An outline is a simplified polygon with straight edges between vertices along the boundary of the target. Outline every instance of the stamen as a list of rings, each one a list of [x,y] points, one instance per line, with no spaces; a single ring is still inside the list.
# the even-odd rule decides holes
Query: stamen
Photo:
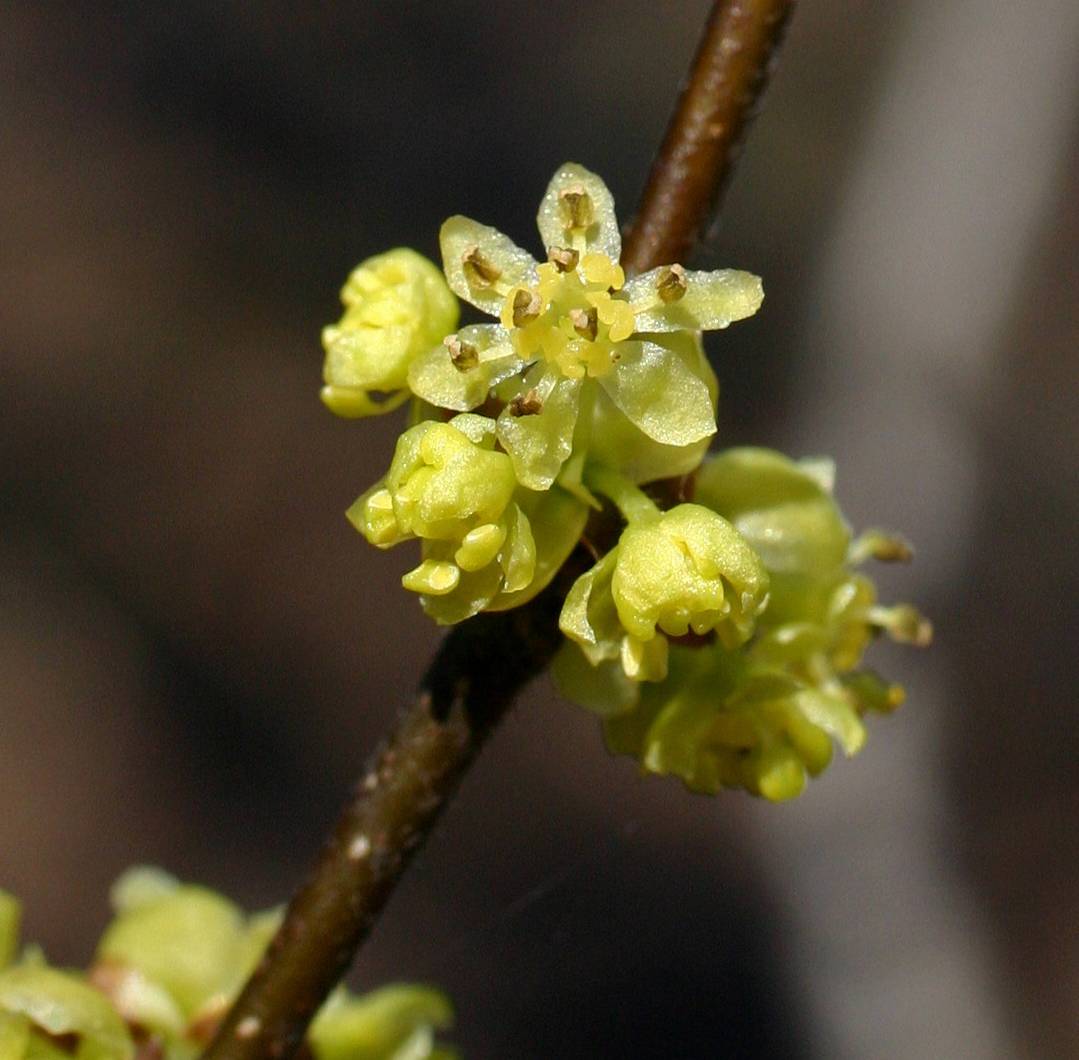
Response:
[[[565,273],[576,269],[579,262],[579,253],[575,249],[556,247],[551,247],[548,251],[548,260],[555,265],[559,272]]]
[[[591,198],[581,185],[575,185],[562,190],[559,195],[559,204],[561,217],[566,228],[571,229],[585,229],[592,225],[595,219],[593,202]]]
[[[479,356],[477,348],[470,344],[463,342],[454,334],[444,339],[444,345],[447,347],[452,364],[459,372],[466,372],[476,367],[479,362]]]
[[[879,530],[869,530],[860,535],[851,545],[849,557],[851,563],[858,564],[870,558],[885,562],[909,562],[913,556],[913,550],[910,544],[899,535]]]
[[[462,256],[462,268],[469,285],[481,289],[491,288],[502,274],[479,250],[478,246],[470,246]]]
[[[523,327],[539,317],[542,307],[542,302],[537,292],[522,288],[515,293],[512,304],[512,318],[514,326]]]
[[[663,303],[669,304],[679,300],[685,295],[688,287],[685,270],[680,264],[674,264],[664,269],[658,276],[656,286],[658,296]]]
[[[572,309],[569,313],[568,317],[576,333],[589,341],[596,341],[598,325],[598,314],[595,306],[586,310],[579,308]]]
[[[543,402],[536,388],[533,387],[523,395],[518,395],[511,400],[508,407],[512,416],[519,417],[539,414],[543,408]]]

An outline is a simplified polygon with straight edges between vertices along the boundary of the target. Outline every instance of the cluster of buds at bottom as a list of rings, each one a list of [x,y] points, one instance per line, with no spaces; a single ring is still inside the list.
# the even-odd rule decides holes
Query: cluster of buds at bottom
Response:
[[[854,541],[831,495],[832,468],[827,461],[796,462],[764,449],[741,449],[704,459],[716,427],[717,380],[702,349],[701,335],[754,315],[764,300],[760,278],[738,270],[694,271],[674,262],[631,277],[621,267],[621,236],[610,191],[596,173],[569,162],[554,172],[536,216],[545,254],[538,260],[497,229],[462,216],[449,217],[440,230],[442,271],[410,251],[391,251],[357,268],[343,292],[346,315],[325,333],[324,401],[336,412],[355,417],[380,412],[411,397],[411,414],[386,475],[357,500],[347,515],[368,541],[380,548],[418,540],[421,560],[401,581],[442,625],[522,605],[544,589],[580,543],[596,560],[565,595],[559,625],[567,640],[554,668],[565,694],[601,714],[611,747],[637,756],[647,771],[677,775],[697,791],[737,787],[775,799],[790,797],[828,763],[834,742],[851,754],[864,742],[863,714],[896,706],[902,693],[860,668],[863,651],[879,632],[917,644],[927,641],[930,627],[911,607],[881,608],[871,581],[851,568],[867,559],[909,559],[909,545],[892,535],[873,530]],[[646,490],[657,481],[683,482],[688,500],[662,511]],[[457,328],[458,297],[494,320]],[[610,521],[589,517],[613,506],[624,524],[613,546]]]
[[[135,1060],[142,1055],[169,1060],[195,1060],[208,1043],[249,973],[254,969],[281,919],[277,911],[246,916],[230,901],[209,889],[180,883],[158,869],[131,869],[112,889],[116,916],[103,933],[92,965],[86,973],[49,967],[40,951],[29,946],[19,953],[20,903],[0,890],[0,1060]],[[306,1042],[316,1060],[454,1060],[456,1052],[436,1042],[435,1033],[452,1023],[452,1010],[444,996],[431,988],[401,984],[385,987],[360,997],[338,989],[315,1017]],[[241,1025],[238,1031],[255,1038],[262,1028]]]
[[[882,632],[899,641],[923,645],[930,639],[930,625],[911,606],[879,607],[871,579],[850,569],[853,557],[902,558],[910,547],[878,531],[854,541],[831,495],[831,466],[821,461],[798,463],[770,450],[736,448],[706,462],[698,479],[695,504],[729,527],[759,565],[755,577],[741,582],[752,604],[732,625],[717,624],[707,637],[708,614],[688,630],[696,635],[671,644],[664,668],[653,673],[635,671],[610,651],[603,655],[579,635],[578,610],[562,616],[577,644],[565,646],[555,663],[554,674],[563,693],[602,716],[609,748],[636,757],[646,772],[678,776],[693,790],[711,793],[734,786],[776,801],[791,798],[830,763],[835,743],[848,755],[858,752],[865,741],[864,714],[891,711],[903,701],[903,691],[860,666],[866,647]],[[690,603],[705,599],[687,594],[673,632],[684,631]],[[687,564],[698,553],[683,545]]]

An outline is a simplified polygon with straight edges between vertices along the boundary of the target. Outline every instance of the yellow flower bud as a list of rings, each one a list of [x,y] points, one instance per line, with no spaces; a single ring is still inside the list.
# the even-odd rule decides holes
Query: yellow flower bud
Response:
[[[411,428],[400,438],[386,480],[396,520],[401,532],[423,538],[459,541],[477,526],[497,522],[511,501],[516,485],[512,464],[508,455],[493,450],[494,431],[484,432],[482,416],[459,416],[449,423],[428,421]],[[480,421],[479,432],[472,437],[462,431],[461,426],[476,429],[476,421]]]
[[[618,547],[618,557],[612,580],[612,593],[619,618],[626,631],[643,641],[651,639],[658,629],[672,636],[721,630],[723,642],[734,644],[746,640],[766,599],[768,578],[755,553],[727,521],[710,510],[694,504],[683,504],[653,519],[643,519],[626,527]]]
[[[412,250],[400,248],[366,260],[352,272],[341,294],[346,311],[338,323],[323,329],[322,340],[325,351],[322,400],[336,414],[350,418],[381,413],[396,407],[408,396],[407,373],[412,362],[455,328],[458,318],[458,304],[438,267]]]

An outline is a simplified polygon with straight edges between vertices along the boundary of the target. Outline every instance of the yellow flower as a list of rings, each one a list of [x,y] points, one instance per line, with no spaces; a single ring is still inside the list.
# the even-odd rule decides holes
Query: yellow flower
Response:
[[[548,489],[572,453],[580,410],[608,400],[648,441],[677,449],[701,442],[715,432],[714,387],[707,364],[677,340],[680,333],[722,328],[757,311],[763,297],[759,278],[739,271],[693,272],[674,264],[627,280],[619,263],[621,242],[611,194],[600,178],[579,165],[565,164],[555,174],[539,207],[538,224],[548,257],[542,265],[497,230],[457,215],[442,225],[441,244],[446,277],[453,292],[499,320],[498,324],[472,326],[416,359],[408,375],[415,394],[436,405],[462,411],[477,407],[493,392],[506,406],[498,417],[497,438],[512,459],[518,480],[529,489]]]

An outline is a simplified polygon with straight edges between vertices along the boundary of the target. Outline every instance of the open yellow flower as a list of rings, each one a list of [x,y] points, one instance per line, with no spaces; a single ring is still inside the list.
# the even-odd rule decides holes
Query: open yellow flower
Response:
[[[755,312],[764,298],[759,278],[736,270],[689,271],[674,263],[627,280],[619,263],[621,241],[610,192],[598,176],[571,162],[556,171],[539,206],[538,225],[548,258],[540,264],[499,231],[459,215],[448,219],[440,233],[445,274],[453,292],[500,322],[467,327],[413,361],[408,378],[412,391],[433,404],[463,412],[478,406],[492,393],[504,404],[497,423],[497,438],[512,460],[518,481],[533,490],[549,489],[572,452],[582,408],[590,409],[602,396],[651,442],[670,447],[692,446],[715,433],[714,382],[699,349],[679,341],[679,334],[722,328]]]

